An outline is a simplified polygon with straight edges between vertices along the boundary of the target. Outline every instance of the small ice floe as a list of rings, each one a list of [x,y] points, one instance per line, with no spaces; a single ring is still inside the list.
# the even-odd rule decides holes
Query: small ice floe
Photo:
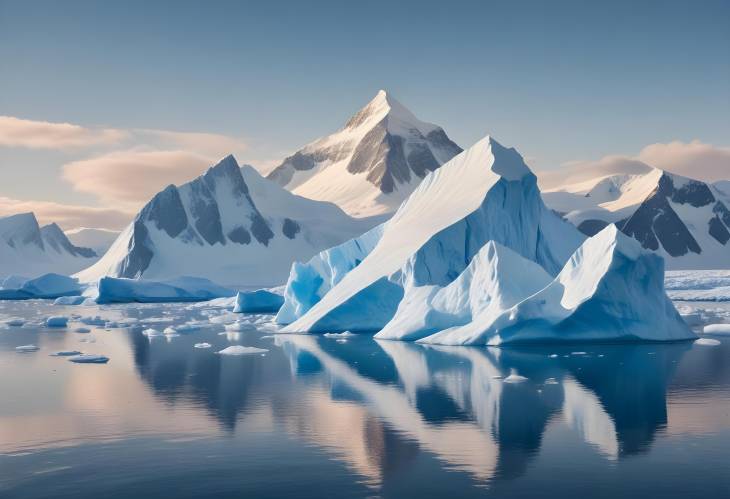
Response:
[[[265,353],[268,352],[268,349],[238,345],[233,345],[215,353],[222,355],[244,355]]]
[[[494,375],[490,377],[492,378],[490,379],[500,380],[498,379],[502,379],[505,377],[501,375]]]
[[[39,350],[39,347],[35,345],[21,345],[23,346],[18,346],[15,348],[16,352],[21,353],[25,353],[34,352]]]
[[[355,334],[349,331],[343,331],[345,332],[337,333],[324,333],[323,336],[329,338],[347,338],[356,336]]]
[[[198,343],[194,344],[194,348],[203,349],[211,348],[212,346],[211,344],[206,342],[201,342],[203,343]]]
[[[163,330],[163,334],[166,336],[179,336],[179,335],[176,329],[172,327],[167,327]]]
[[[6,325],[12,327],[21,327],[23,326],[25,322],[23,319],[17,318],[11,318],[5,322]]]
[[[81,296],[63,296],[55,299],[53,303],[55,305],[69,305],[74,306],[83,304],[87,297]]]
[[[78,363],[83,363],[104,364],[108,362],[109,358],[105,356],[101,355],[91,354],[82,354],[78,355],[72,356],[67,359],[71,362]]]
[[[515,383],[513,384],[525,382],[529,379],[525,377],[518,374],[517,374],[516,370],[512,369],[510,375],[503,379],[504,383]]]
[[[90,328],[84,327],[78,327],[74,329],[74,331],[75,333],[84,334],[90,333],[91,332]]]
[[[94,337],[91,337],[87,338],[83,338],[79,340],[79,342],[86,343],[95,343],[96,341]]]
[[[548,378],[544,381],[544,385],[558,385],[559,383],[556,379],[551,377],[552,378]]]
[[[67,327],[68,318],[64,316],[51,316],[46,319],[45,323],[46,327],[51,328],[63,328]]]
[[[344,338],[341,338],[336,340],[337,343],[347,343],[348,341],[348,340]]]
[[[162,332],[156,329],[152,328],[148,328],[141,333],[149,338],[153,337],[157,337],[164,336]]]
[[[209,323],[205,322],[194,321],[190,321],[183,324],[174,327],[178,333],[185,333],[201,329],[209,325]]]
[[[705,334],[730,335],[730,324],[711,324],[704,326],[703,331]]]
[[[61,350],[63,351],[58,351],[54,353],[50,354],[51,356],[64,357],[80,355],[82,354],[82,352],[77,350]]]
[[[224,326],[226,331],[243,331],[250,328],[250,324],[247,324],[243,322],[238,321],[230,324],[227,324]]]
[[[583,351],[578,351],[574,352],[571,352],[571,356],[572,355],[578,356],[587,355],[587,352]]]
[[[698,345],[707,346],[717,346],[721,344],[722,343],[718,340],[709,338],[701,338],[694,341],[694,344]]]
[[[107,321],[99,316],[95,316],[80,317],[79,322],[88,325],[101,326],[105,325]]]
[[[558,356],[558,354],[553,354],[549,355],[549,358],[557,358]]]

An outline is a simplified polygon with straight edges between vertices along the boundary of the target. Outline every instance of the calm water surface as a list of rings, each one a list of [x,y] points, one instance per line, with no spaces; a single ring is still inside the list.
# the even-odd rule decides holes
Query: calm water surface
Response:
[[[294,335],[272,335],[266,324],[245,326],[241,332],[225,332],[223,323],[233,320],[223,309],[186,305],[62,307],[36,301],[0,304],[0,321],[19,316],[29,321],[25,326],[0,329],[0,498],[316,497],[570,497],[581,493],[593,498],[644,497],[730,497],[730,337],[718,337],[721,345],[669,344],[510,348],[425,347],[409,343],[376,341],[365,336],[347,339]],[[136,318],[138,327],[109,329],[93,326],[90,334],[73,333],[78,321],[57,332],[34,324],[50,314]],[[197,319],[206,327],[176,337],[146,338],[140,326],[162,329]],[[107,365],[80,365],[48,354],[71,349],[110,356]],[[214,353],[234,343],[268,349],[265,354],[230,357]],[[14,347],[29,343],[41,347],[36,353],[18,354]],[[502,378],[515,371],[528,380],[508,384]],[[200,341],[213,344],[209,350],[192,347]]]

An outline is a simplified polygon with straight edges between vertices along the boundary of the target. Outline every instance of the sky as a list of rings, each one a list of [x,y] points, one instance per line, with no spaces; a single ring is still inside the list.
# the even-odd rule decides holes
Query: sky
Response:
[[[505,145],[516,147],[535,170],[575,169],[619,161],[643,161],[713,180],[730,177],[730,1],[670,1],[388,1],[129,1],[121,2],[0,0],[0,215],[33,209],[43,221],[58,221],[65,229],[81,225],[121,228],[150,196],[166,184],[186,182],[228,152],[265,172],[304,144],[336,130],[383,87],[423,120],[439,124],[455,142],[466,148],[488,133]]]

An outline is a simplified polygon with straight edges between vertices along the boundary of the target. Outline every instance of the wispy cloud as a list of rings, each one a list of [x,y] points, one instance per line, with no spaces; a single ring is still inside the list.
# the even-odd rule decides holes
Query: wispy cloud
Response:
[[[688,143],[677,141],[666,143],[657,143],[646,146],[636,156],[610,155],[597,160],[581,160],[568,162],[558,169],[538,172],[541,189],[551,189],[562,185],[584,181],[595,177],[616,174],[638,174],[648,172],[652,167],[663,169],[684,176],[710,182],[726,179],[730,179],[730,147],[718,147],[695,140]]]
[[[185,182],[201,174],[212,163],[209,158],[186,151],[145,151],[131,150],[113,152],[92,158],[72,162],[63,166],[63,178],[72,184],[75,190],[93,194],[106,202],[120,202],[131,208],[137,208],[166,186]]]
[[[133,213],[114,209],[32,200],[21,200],[5,197],[0,197],[0,217],[26,212],[34,212],[41,225],[55,222],[65,229],[80,227],[102,227],[112,229],[121,229],[129,223],[134,215]]]
[[[57,123],[42,121],[27,120],[9,116],[0,116],[0,146],[29,148],[34,149],[56,149],[63,150],[105,145],[109,146],[117,144],[128,138],[129,134],[122,130],[102,128],[94,129],[68,123]]]

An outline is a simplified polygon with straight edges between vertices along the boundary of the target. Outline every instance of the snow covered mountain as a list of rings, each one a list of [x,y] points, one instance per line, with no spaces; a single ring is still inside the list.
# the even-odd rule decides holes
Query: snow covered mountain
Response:
[[[333,134],[310,143],[286,159],[269,174],[268,178],[298,195],[313,199],[333,202],[351,215],[361,217],[393,212],[429,172],[434,171],[461,151],[460,147],[450,140],[443,129],[435,125],[421,121],[391,96],[381,89],[376,97],[348,121],[345,127]]]
[[[428,175],[390,220],[359,238],[322,253],[307,263],[293,266],[285,294],[285,303],[277,316],[277,322],[287,323],[286,332],[342,330],[376,331],[382,329],[392,318],[403,300],[429,286],[446,286],[459,277],[487,241],[494,241],[541,267],[551,276],[556,275],[585,237],[543,204],[535,177],[515,150],[505,148],[491,138],[487,137]]]
[[[147,279],[169,279],[182,275],[207,278],[226,285],[266,286],[280,284],[285,281],[293,261],[308,258],[325,248],[339,243],[370,228],[375,222],[369,219],[355,220],[333,204],[306,199],[292,194],[271,181],[265,179],[250,166],[239,167],[233,156],[227,156],[201,176],[178,187],[171,185],[154,196],[120,235],[99,262],[77,274],[82,282],[95,281],[104,276],[121,277],[143,277]]]
[[[33,277],[43,274],[53,272],[63,274],[69,274],[84,268],[96,260],[97,254],[90,248],[76,246],[70,242],[58,225],[54,223],[40,227],[34,213],[24,213],[0,218],[0,278],[12,274]]]
[[[90,248],[95,251],[98,255],[103,255],[109,248],[119,235],[120,231],[98,228],[87,228],[83,227],[65,231],[65,235],[74,245],[84,247]]]
[[[635,174],[630,173],[601,176],[578,183],[543,192],[543,199],[547,205],[561,214],[587,235],[594,235],[610,223],[615,223],[621,231],[639,241],[643,247],[656,252],[665,258],[667,269],[730,269],[730,197],[717,186],[687,178],[658,169],[649,169],[646,173]]]

